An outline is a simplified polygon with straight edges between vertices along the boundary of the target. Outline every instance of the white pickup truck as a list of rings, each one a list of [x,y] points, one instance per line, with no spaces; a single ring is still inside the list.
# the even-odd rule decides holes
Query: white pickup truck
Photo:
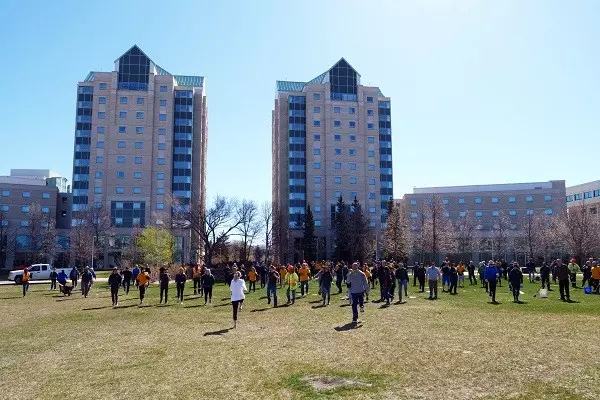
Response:
[[[31,275],[31,280],[49,280],[52,267],[50,264],[34,264],[27,268]],[[15,282],[15,284],[21,284],[23,272],[23,270],[14,270],[9,272],[8,279]],[[63,271],[69,276],[72,268],[62,268],[56,269],[57,274],[58,272]]]

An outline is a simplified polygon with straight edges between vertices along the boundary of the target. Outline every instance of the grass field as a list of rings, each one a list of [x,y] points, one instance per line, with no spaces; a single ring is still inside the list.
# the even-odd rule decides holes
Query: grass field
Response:
[[[60,296],[45,285],[32,285],[26,298],[20,297],[20,286],[0,287],[0,385],[3,399],[227,399],[232,398],[299,399],[322,398],[431,399],[596,399],[600,394],[600,296],[584,295],[580,288],[572,296],[576,303],[559,302],[557,289],[546,299],[534,298],[537,286],[526,284],[522,298],[527,304],[514,304],[506,286],[498,290],[499,305],[490,305],[483,289],[467,284],[455,297],[442,292],[439,301],[428,301],[410,285],[408,302],[386,308],[377,303],[369,303],[358,327],[350,327],[351,310],[339,296],[332,297],[332,306],[320,308],[315,293],[297,301],[294,306],[273,309],[266,305],[264,289],[248,295],[237,328],[233,331],[227,286],[216,286],[212,306],[206,306],[194,296],[188,283],[184,305],[174,303],[175,287],[170,288],[170,304],[158,306],[158,287],[150,287],[145,306],[139,309],[136,290],[121,296],[120,308],[111,309],[108,288],[100,284],[93,286],[90,298]],[[307,375],[345,378],[367,384],[363,386],[345,386],[317,392],[304,379]],[[280,304],[285,296],[280,289]]]

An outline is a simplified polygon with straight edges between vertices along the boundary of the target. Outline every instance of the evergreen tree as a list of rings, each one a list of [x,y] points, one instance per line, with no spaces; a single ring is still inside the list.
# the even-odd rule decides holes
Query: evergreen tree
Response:
[[[349,252],[351,235],[350,230],[349,215],[348,208],[340,195],[336,205],[336,211],[334,217],[334,229],[335,259],[338,261],[351,261]]]
[[[361,205],[356,197],[355,197],[352,204],[349,222],[349,230],[350,234],[349,241],[350,245],[349,247],[351,259],[350,261],[358,261],[363,262],[367,254],[368,242],[371,236],[371,231],[369,227],[369,220],[364,216]]]
[[[314,233],[315,226],[314,222],[314,218],[311,207],[308,203],[305,217],[303,226],[304,232],[302,243],[302,248],[304,253],[304,257],[306,261],[315,261],[316,255],[316,245]]]

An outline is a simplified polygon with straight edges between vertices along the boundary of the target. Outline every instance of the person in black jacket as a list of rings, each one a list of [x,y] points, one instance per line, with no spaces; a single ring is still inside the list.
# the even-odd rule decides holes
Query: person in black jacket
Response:
[[[449,289],[449,293],[452,294],[456,295],[457,294],[458,272],[456,267],[453,262],[449,267],[448,272],[450,285]]]
[[[116,267],[114,267],[112,273],[108,279],[108,283],[111,292],[112,306],[114,308],[118,306],[118,293],[122,282],[122,278],[118,271]],[[82,277],[82,284],[83,282],[83,275]]]
[[[338,294],[342,293],[342,283],[344,279],[344,270],[342,265],[340,265],[336,266],[337,269],[335,270],[336,274],[336,285],[338,289]]]
[[[84,271],[81,276],[81,281],[82,295],[87,298],[90,289],[92,284],[93,279],[93,275],[88,266],[86,266]]]
[[[183,304],[183,299],[185,284],[187,278],[185,272],[185,268],[181,267],[178,274],[176,274],[175,279],[176,286],[177,292],[177,301],[181,304]]]
[[[416,286],[417,278],[417,274],[416,272],[418,268],[419,264],[418,262],[415,262],[412,270],[413,274],[413,286]]]
[[[323,266],[320,272],[319,285],[321,291],[322,299],[322,306],[330,305],[330,299],[331,285],[333,281],[333,276],[328,266]],[[326,302],[327,299],[327,304]]]
[[[545,260],[540,268],[540,272],[541,288],[545,288],[549,291],[551,291],[550,284],[550,280],[551,268],[547,263]]]
[[[211,270],[205,267],[204,273],[201,279],[201,283],[203,288],[204,293],[205,305],[208,303],[212,304],[212,292],[215,281],[215,279],[211,272]]]
[[[407,268],[405,267],[403,263],[400,263],[398,268],[396,269],[395,276],[398,282],[398,294],[400,304],[402,301],[403,291],[406,298],[408,297],[407,290],[409,279]]]
[[[523,274],[520,267],[515,263],[509,273],[508,276],[509,283],[512,289],[513,296],[514,300],[514,303],[520,303],[519,300],[520,289],[523,282]]]
[[[424,266],[420,264],[417,268],[416,273],[419,284],[419,288],[420,292],[424,292],[425,290],[425,284],[426,270]]]
[[[168,291],[170,279],[171,279],[166,268],[162,267],[161,267],[159,271],[160,295],[160,299],[159,304],[162,304],[163,298],[163,294],[164,296],[165,305],[166,305],[168,300]]]
[[[277,271],[276,266],[271,266],[267,278],[267,296],[268,304],[271,304],[271,297],[273,297],[273,307],[276,308],[278,303],[277,290],[277,285],[280,280],[280,275]]]
[[[588,260],[582,267],[583,278],[582,281],[582,287],[585,287],[586,283],[587,282],[591,287],[591,275],[592,261],[594,260]]]
[[[51,286],[50,290],[56,290],[57,285],[56,284],[58,275],[55,268],[53,267],[50,273],[50,275],[49,277],[51,281]]]
[[[124,289],[126,296],[129,292],[131,281],[133,277],[132,271],[129,270],[129,267],[126,267],[124,271],[122,273],[122,285]]]

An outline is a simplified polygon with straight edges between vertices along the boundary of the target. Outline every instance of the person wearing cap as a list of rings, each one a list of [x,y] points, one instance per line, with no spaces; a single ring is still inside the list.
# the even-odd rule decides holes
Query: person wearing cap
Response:
[[[296,272],[294,272],[294,268],[290,264],[285,278],[285,282],[287,286],[287,303],[295,304],[296,292],[298,285],[299,278]]]
[[[300,281],[301,297],[303,297],[308,294],[309,286],[309,281],[311,276],[310,271],[306,262],[303,262],[301,266],[298,271],[299,279]]]
[[[485,278],[488,287],[489,295],[492,299],[492,303],[496,305],[496,298],[495,300],[496,293],[496,289],[500,272],[498,268],[494,262],[490,260],[487,267],[485,269]]]
[[[578,272],[580,272],[580,268],[578,264],[577,263],[575,258],[571,258],[570,261],[568,265],[569,275],[572,287],[575,288],[577,287],[576,282],[576,277]]]
[[[277,285],[280,280],[280,275],[277,271],[276,266],[271,266],[267,278],[267,296],[268,304],[271,304],[271,296],[273,299],[273,307],[276,308],[278,303],[277,292]]]
[[[207,302],[212,304],[212,296],[213,288],[215,281],[215,279],[210,269],[205,268],[204,273],[201,279],[201,282],[204,293],[204,303],[206,306]]]
[[[359,321],[358,316],[358,308],[360,305],[360,311],[364,313],[364,295],[370,290],[369,285],[365,275],[362,271],[359,270],[359,262],[353,262],[351,271],[347,274],[347,283],[349,286],[349,293],[351,297],[352,309],[352,323],[357,324]]]
[[[21,277],[22,291],[23,296],[24,298],[29,288],[29,282],[31,277],[31,273],[29,271],[27,267],[26,266],[23,270],[22,279]]]
[[[186,276],[184,267],[180,267],[179,272],[175,275],[175,279],[177,294],[177,301],[181,304],[183,304],[183,300],[185,285],[187,278]]]
[[[119,289],[122,283],[122,278],[118,271],[116,267],[114,267],[111,274],[108,279],[108,283],[111,292],[112,306],[114,308],[118,306],[118,295]]]
[[[245,282],[241,277],[241,273],[238,271],[234,272],[232,281],[230,283],[231,300],[233,312],[233,328],[237,328],[238,313],[238,309],[241,310],[241,306],[245,298],[245,292],[247,292],[247,288]]]

